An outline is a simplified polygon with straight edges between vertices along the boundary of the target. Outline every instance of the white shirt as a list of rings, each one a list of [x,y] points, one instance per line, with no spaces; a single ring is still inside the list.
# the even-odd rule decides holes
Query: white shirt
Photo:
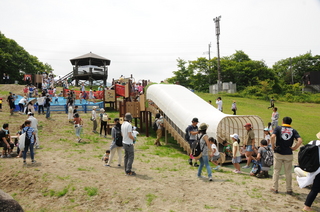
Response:
[[[215,144],[211,144],[211,148],[213,152],[215,148],[215,150],[216,150],[214,154],[214,156],[218,156],[220,154]]]
[[[218,101],[217,99],[216,101],[217,107],[219,111],[222,111],[222,100]]]
[[[27,99],[23,97],[19,102],[19,104],[26,104],[27,100]]]
[[[133,144],[133,140],[128,136],[128,133],[132,133],[132,126],[128,121],[124,121],[122,125],[121,126],[121,131],[123,138],[123,143],[125,144],[129,144],[127,145]]]
[[[96,120],[96,111],[94,110],[92,110],[92,119],[95,120]]]
[[[34,129],[35,130],[39,130],[37,128],[38,124],[38,120],[34,117],[33,116],[29,116],[29,118],[27,120],[31,121],[31,123],[30,127]]]
[[[38,105],[44,105],[44,99],[45,101],[44,97],[40,97],[38,98],[37,99]]]

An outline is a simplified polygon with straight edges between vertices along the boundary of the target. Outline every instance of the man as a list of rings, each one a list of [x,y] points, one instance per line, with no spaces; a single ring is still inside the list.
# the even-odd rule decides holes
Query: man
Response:
[[[50,117],[50,102],[52,102],[51,97],[50,99],[49,94],[47,94],[45,100],[45,107],[47,108],[46,113],[46,118],[49,119]]]
[[[44,96],[39,95],[38,99],[37,97],[38,107],[38,115],[42,114],[41,113],[41,110],[43,115],[44,113],[44,106],[45,100]]]
[[[272,129],[273,129],[278,126],[279,113],[277,111],[277,107],[275,107],[274,106],[272,115],[271,120],[272,120],[271,125]]]
[[[187,129],[187,133],[188,132],[190,137],[189,138],[188,142],[190,146],[191,150],[192,149],[192,145],[197,139],[198,131],[198,127],[197,125],[199,121],[198,118],[193,118],[192,121],[192,125],[189,125]],[[194,164],[192,162],[192,158],[190,153],[189,165],[193,165],[196,167],[200,166],[197,164],[197,160],[196,159]]]
[[[14,100],[15,102],[15,99],[12,94],[12,92],[9,92],[9,96],[8,96],[7,100],[10,110],[10,115],[13,115],[13,111],[15,107]]]
[[[31,128],[35,129],[34,130],[34,132],[36,140],[36,148],[38,149],[40,148],[40,144],[38,136],[38,120],[35,118],[33,113],[32,112],[28,112],[28,118],[27,120],[31,121]]]
[[[0,146],[3,146],[3,150],[2,153],[1,158],[5,158],[6,156],[6,150],[7,152],[7,156],[8,158],[11,157],[11,153],[14,147],[14,143],[12,141],[11,143],[11,138],[9,130],[9,125],[10,124],[6,123],[5,124],[4,123],[1,131],[0,129],[0,144],[3,144]]]
[[[222,112],[223,110],[222,104],[223,104],[221,97],[218,97],[216,101],[217,107],[218,110]]]
[[[252,159],[252,157],[251,157],[255,149],[255,135],[252,129],[252,125],[250,123],[246,123],[244,126],[247,131],[247,136],[245,142],[244,140],[244,144],[243,149],[245,149],[245,154],[247,162],[246,166],[241,167],[243,168],[250,168],[250,164]]]
[[[125,151],[124,162],[125,169],[126,175],[131,176],[133,176],[137,174],[133,171],[132,170],[132,166],[134,159],[134,147],[133,143],[134,139],[132,132],[132,127],[131,123],[132,117],[131,113],[126,113],[125,116],[125,120],[121,126],[121,131],[123,138],[123,147]]]
[[[285,169],[286,182],[286,186],[287,194],[291,195],[293,194],[292,187],[292,169],[293,153],[291,153],[300,147],[302,140],[298,132],[294,129],[291,126],[292,119],[289,117],[284,117],[282,126],[279,126],[275,128],[271,137],[271,144],[274,151],[274,159],[273,188],[270,189],[274,193],[278,193],[278,186],[279,174],[283,164]],[[292,146],[295,138],[297,142],[293,148]]]
[[[154,144],[157,146],[161,146],[160,140],[162,136],[163,122],[163,117],[159,115],[161,114],[157,113],[156,116],[156,123],[157,127],[158,127],[156,132],[157,136],[156,142]]]

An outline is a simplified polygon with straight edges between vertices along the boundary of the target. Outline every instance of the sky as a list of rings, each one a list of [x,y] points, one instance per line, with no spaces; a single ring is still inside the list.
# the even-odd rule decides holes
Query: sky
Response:
[[[38,58],[41,62],[51,64],[55,75],[64,75],[72,71],[71,59],[91,52],[111,60],[108,80],[117,79],[122,75],[128,78],[132,74],[136,81],[144,79],[158,82],[174,76],[173,71],[177,71],[177,59],[182,59],[186,61],[195,60],[200,57],[208,57],[209,46],[211,42],[211,58],[217,56],[217,40],[213,18],[220,16],[220,57],[229,56],[242,49],[252,60],[263,60],[270,67],[279,60],[304,54],[310,51],[314,55],[320,55],[320,0],[189,0],[54,0],[0,0],[0,30],[6,37],[14,40],[27,51]]]

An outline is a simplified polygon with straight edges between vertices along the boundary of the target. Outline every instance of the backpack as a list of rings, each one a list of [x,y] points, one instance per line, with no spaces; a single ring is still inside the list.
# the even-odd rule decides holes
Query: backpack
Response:
[[[189,126],[185,129],[185,140],[188,141],[190,140],[190,135],[188,130]]]
[[[24,138],[25,137],[24,147],[25,146],[27,146],[31,144],[31,137],[32,136],[28,137],[28,133],[27,133],[30,127],[22,134],[25,134]],[[22,137],[23,139],[23,136]]]
[[[116,131],[115,142],[115,143],[118,147],[122,147],[123,145],[123,138],[121,134],[121,129],[120,131],[119,127],[114,126],[116,127],[114,127]]]
[[[274,156],[272,151],[271,151],[269,147],[268,147],[264,149],[267,151],[265,152],[264,152],[263,156],[263,160],[264,164],[268,166],[269,167],[273,165],[273,160]]]
[[[260,173],[261,169],[261,168],[257,161],[253,161],[252,169],[251,169],[250,173],[254,174],[255,175],[259,173]]]
[[[157,120],[159,119],[156,119],[153,124],[152,127],[154,131],[157,131],[158,129]]]
[[[107,114],[103,114],[102,117],[102,121],[107,122],[108,120],[108,115]]]
[[[308,144],[304,146],[300,147],[300,150],[298,154],[298,159],[299,167],[303,170],[307,172],[314,172],[320,167],[319,160],[319,148],[316,144],[316,141],[318,140],[314,140],[312,144]]]
[[[197,140],[195,140],[192,144],[192,149],[191,153],[194,159],[198,159],[202,157],[202,153],[204,146],[201,148],[201,144],[200,141],[204,134],[200,136],[200,139],[197,134]]]

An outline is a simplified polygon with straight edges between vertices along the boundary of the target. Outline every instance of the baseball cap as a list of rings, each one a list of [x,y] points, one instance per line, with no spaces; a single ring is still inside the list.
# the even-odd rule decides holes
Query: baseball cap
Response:
[[[235,139],[238,140],[239,138],[240,137],[236,134],[232,134],[234,135],[230,135],[230,137]]]
[[[131,113],[126,113],[125,116],[125,120],[130,121],[132,120],[132,116]]]
[[[264,131],[268,131],[270,130],[266,127],[265,129],[264,127]]]
[[[246,123],[244,126],[245,127],[251,127],[251,124],[250,123]]]
[[[198,118],[194,118],[193,117],[192,122],[199,122]]]

